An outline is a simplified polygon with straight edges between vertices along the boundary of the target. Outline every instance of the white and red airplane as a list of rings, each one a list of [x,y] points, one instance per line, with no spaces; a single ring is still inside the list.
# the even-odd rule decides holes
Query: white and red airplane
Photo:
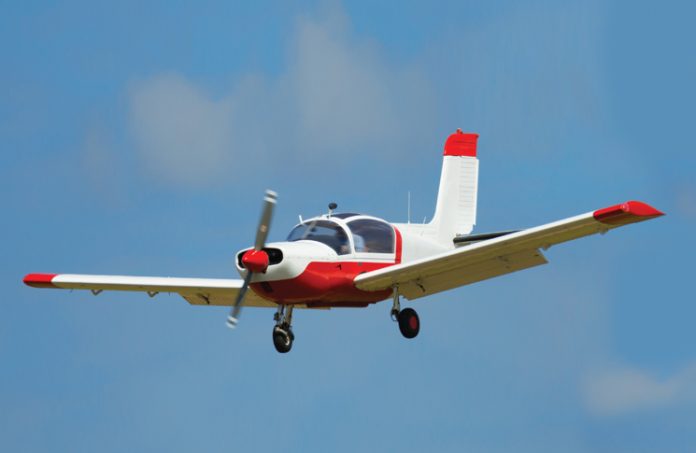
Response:
[[[237,253],[237,270],[244,279],[215,279],[63,274],[29,274],[23,279],[26,285],[43,288],[86,289],[96,295],[105,290],[140,291],[153,297],[159,293],[177,293],[193,305],[233,306],[227,325],[235,327],[243,306],[276,308],[273,341],[278,352],[287,353],[293,345],[292,317],[294,308],[321,309],[340,307],[363,307],[388,299],[392,300],[391,315],[405,338],[413,338],[419,333],[420,323],[417,313],[411,308],[400,309],[400,296],[412,300],[465,285],[547,263],[542,251],[553,245],[663,215],[660,211],[640,201],[631,201],[524,230],[477,234],[470,234],[476,222],[478,180],[477,135],[458,130],[446,139],[441,177],[434,217],[428,224],[391,223],[373,216],[351,213],[334,213],[335,203],[330,204],[328,214],[301,221],[283,242],[266,243],[276,197],[275,192],[267,191],[254,245]]]

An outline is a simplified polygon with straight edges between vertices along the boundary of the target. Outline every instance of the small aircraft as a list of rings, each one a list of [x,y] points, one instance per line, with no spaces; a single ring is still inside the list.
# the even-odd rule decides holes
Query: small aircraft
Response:
[[[415,309],[400,307],[401,296],[410,301],[454,288],[547,263],[542,251],[556,244],[661,216],[662,212],[642,202],[630,201],[528,229],[471,234],[476,221],[479,162],[477,158],[477,134],[464,133],[459,129],[445,141],[443,163],[434,217],[428,224],[391,223],[376,217],[354,213],[335,213],[336,203],[331,203],[327,214],[300,221],[282,242],[266,243],[277,198],[275,191],[267,191],[253,247],[241,250],[236,256],[236,267],[242,279],[218,279],[62,274],[27,274],[23,281],[29,286],[43,288],[86,289],[97,295],[105,290],[138,291],[153,297],[160,293],[177,293],[192,305],[232,306],[227,322],[231,328],[237,325],[242,307],[275,307],[273,341],[277,352],[288,353],[293,343],[292,317],[294,309],[327,309],[339,307],[363,307],[388,299],[392,300],[391,315],[405,338],[415,338],[419,333],[420,321]]]

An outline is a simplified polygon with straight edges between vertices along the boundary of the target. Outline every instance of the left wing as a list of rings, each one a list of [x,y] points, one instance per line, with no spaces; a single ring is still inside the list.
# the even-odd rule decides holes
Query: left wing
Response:
[[[553,245],[597,233],[602,233],[617,227],[654,218],[664,214],[643,202],[630,201],[625,203],[532,228],[476,242],[430,257],[388,267],[358,275],[354,281],[355,286],[362,290],[373,291],[389,289],[398,286],[399,293],[409,299],[414,299],[520,270],[548,263],[539,249],[546,249]]]
[[[105,290],[144,292],[153,297],[159,293],[176,293],[180,295],[191,304],[200,305],[232,306],[244,281],[240,279],[218,279],[126,276],[106,275],[52,274],[28,274],[23,281],[29,286],[43,288],[54,288],[91,290],[95,295]],[[265,307],[278,307],[275,303],[262,298],[252,291],[248,291],[243,303],[244,306]]]

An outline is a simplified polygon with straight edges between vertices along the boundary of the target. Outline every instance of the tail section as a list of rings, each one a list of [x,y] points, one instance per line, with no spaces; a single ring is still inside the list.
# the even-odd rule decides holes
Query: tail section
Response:
[[[438,242],[450,244],[457,234],[470,234],[476,222],[478,178],[477,140],[479,134],[463,133],[459,128],[455,133],[449,136],[445,144],[442,170],[435,213],[433,219],[429,224]]]

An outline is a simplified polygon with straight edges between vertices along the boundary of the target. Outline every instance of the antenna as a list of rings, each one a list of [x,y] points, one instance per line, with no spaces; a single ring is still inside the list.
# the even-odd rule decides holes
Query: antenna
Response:
[[[407,223],[410,224],[411,212],[411,193],[409,189],[408,193],[408,197],[407,212]]]
[[[337,207],[337,204],[334,202],[330,202],[328,206],[329,209],[328,216],[330,218],[333,212]]]

